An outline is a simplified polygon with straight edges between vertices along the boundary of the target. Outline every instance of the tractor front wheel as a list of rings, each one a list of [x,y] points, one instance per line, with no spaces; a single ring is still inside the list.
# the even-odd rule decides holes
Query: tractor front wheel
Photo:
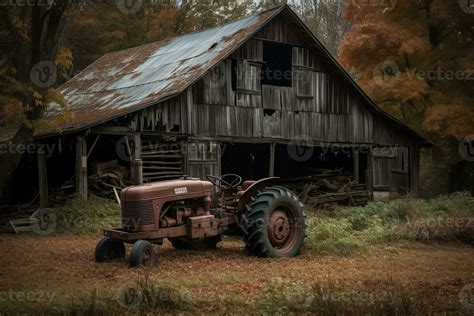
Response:
[[[156,254],[153,245],[149,241],[145,240],[138,240],[133,244],[130,256],[130,267],[150,267],[155,265],[156,261]]]
[[[267,188],[258,194],[248,206],[248,211],[243,218],[242,225],[246,246],[246,250],[250,253],[260,257],[291,257],[299,254],[304,242],[306,225],[304,220],[303,205],[295,194],[286,188],[275,186]]]
[[[123,259],[125,256],[125,247],[122,241],[110,238],[111,237],[104,237],[97,245],[95,251],[95,258],[96,262],[103,262],[112,260],[117,259]]]

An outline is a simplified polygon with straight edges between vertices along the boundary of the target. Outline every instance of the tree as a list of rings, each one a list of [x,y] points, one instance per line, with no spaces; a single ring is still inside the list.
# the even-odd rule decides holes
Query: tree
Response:
[[[340,42],[350,26],[350,22],[344,19],[343,16],[345,5],[345,0],[335,0],[331,1],[323,0],[301,0],[292,2],[292,6],[311,30],[322,42],[325,46],[333,55],[337,55],[339,48]]]
[[[71,1],[66,0],[52,2],[42,1],[28,2],[22,5],[7,3],[0,12],[1,18],[1,29],[0,36],[3,44],[0,48],[0,84],[2,88],[0,95],[0,128],[11,131],[11,143],[15,145],[7,147],[13,150],[1,153],[0,158],[0,200],[5,202],[8,180],[21,158],[21,153],[14,151],[16,145],[25,145],[31,143],[35,128],[41,121],[46,106],[50,100],[54,100],[59,104],[63,104],[61,97],[52,87],[58,68],[70,66],[70,54],[65,50],[60,50],[60,40],[64,29],[67,11],[71,5]]]
[[[434,150],[439,153],[438,159],[453,163],[460,158],[457,148],[459,141],[465,137],[474,134],[474,105],[471,100],[474,96],[473,73],[474,63],[472,15],[463,8],[460,1],[426,0],[419,1],[399,0],[395,3],[390,1],[367,2],[347,1],[345,16],[352,25],[342,42],[339,59],[346,68],[354,70],[356,79],[366,92],[384,109],[427,136],[437,145]]]

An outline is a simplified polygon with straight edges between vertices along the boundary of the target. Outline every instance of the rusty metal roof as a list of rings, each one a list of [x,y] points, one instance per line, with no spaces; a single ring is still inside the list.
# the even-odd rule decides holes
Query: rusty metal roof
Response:
[[[231,23],[157,42],[107,54],[103,56],[59,88],[69,105],[69,110],[73,115],[72,122],[67,123],[37,132],[36,137],[42,137],[86,129],[157,103],[167,98],[181,93],[204,75],[208,70],[227,57],[277,15],[285,10],[314,41],[316,45],[336,66],[347,80],[364,98],[375,113],[386,118],[397,127],[406,131],[423,144],[430,144],[425,138],[397,119],[380,109],[369,96],[365,93],[318,39],[301,20],[294,11],[285,4]],[[46,116],[53,117],[63,110],[58,107],[50,109]]]
[[[106,54],[100,58],[66,83],[59,87],[67,102],[73,117],[72,122],[66,123],[61,126],[56,126],[54,130],[42,130],[36,136],[43,136],[74,131],[90,127],[159,102],[167,97],[179,94],[201,77],[218,62],[224,59],[284,8],[280,6],[234,22],[201,31],[186,34],[166,40]],[[63,109],[53,106],[46,115],[53,118]]]

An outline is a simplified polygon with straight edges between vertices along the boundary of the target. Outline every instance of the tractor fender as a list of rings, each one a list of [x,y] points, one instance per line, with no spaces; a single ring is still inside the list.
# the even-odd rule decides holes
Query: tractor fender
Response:
[[[246,211],[246,206],[250,199],[261,191],[267,187],[276,185],[277,184],[280,178],[278,177],[270,177],[268,178],[264,178],[257,181],[250,185],[243,193],[239,199],[238,208],[240,213],[241,212],[242,213]]]

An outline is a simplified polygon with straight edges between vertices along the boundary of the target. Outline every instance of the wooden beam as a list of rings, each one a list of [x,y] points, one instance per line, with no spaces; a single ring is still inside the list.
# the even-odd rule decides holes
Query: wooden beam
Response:
[[[193,134],[192,115],[193,102],[193,98],[192,89],[190,88],[189,87],[186,91],[186,98],[187,118],[187,128],[188,134]]]
[[[109,126],[111,127],[96,127],[91,129],[90,132],[91,134],[108,135],[131,135],[134,133],[133,132],[130,128],[126,127],[115,127]]]
[[[274,176],[275,166],[275,152],[276,144],[274,143],[270,143],[270,153],[269,170],[269,177],[273,177]]]
[[[360,179],[359,160],[359,150],[356,148],[354,148],[353,151],[353,160],[354,166],[353,164],[354,176],[354,182],[355,180],[358,185],[360,183]]]
[[[98,141],[101,135],[99,134],[98,134],[95,139],[92,145],[87,154],[87,158],[89,158]]]
[[[88,200],[88,180],[87,175],[88,177],[87,170],[87,144],[84,136],[77,136],[76,141],[76,191],[77,197],[84,200]]]
[[[408,162],[409,178],[410,194],[416,197],[419,193],[419,181],[420,159],[420,146],[416,145],[411,145],[409,148],[409,154],[408,152],[409,157]]]
[[[47,166],[46,155],[43,148],[43,150],[39,149],[37,153],[38,167],[38,180],[39,194],[39,198],[40,208],[43,208],[48,207],[48,189]]]
[[[367,175],[366,174],[367,184],[367,191],[368,189],[370,199],[373,200],[374,183],[374,179],[373,175],[374,169],[373,165],[374,161],[373,154],[373,148],[371,148],[368,152],[367,158],[368,162]]]
[[[131,169],[132,181],[136,184],[142,184],[143,182],[143,164],[141,158],[142,160],[142,151],[141,134],[139,133],[134,133],[133,138],[133,151],[131,154]]]

